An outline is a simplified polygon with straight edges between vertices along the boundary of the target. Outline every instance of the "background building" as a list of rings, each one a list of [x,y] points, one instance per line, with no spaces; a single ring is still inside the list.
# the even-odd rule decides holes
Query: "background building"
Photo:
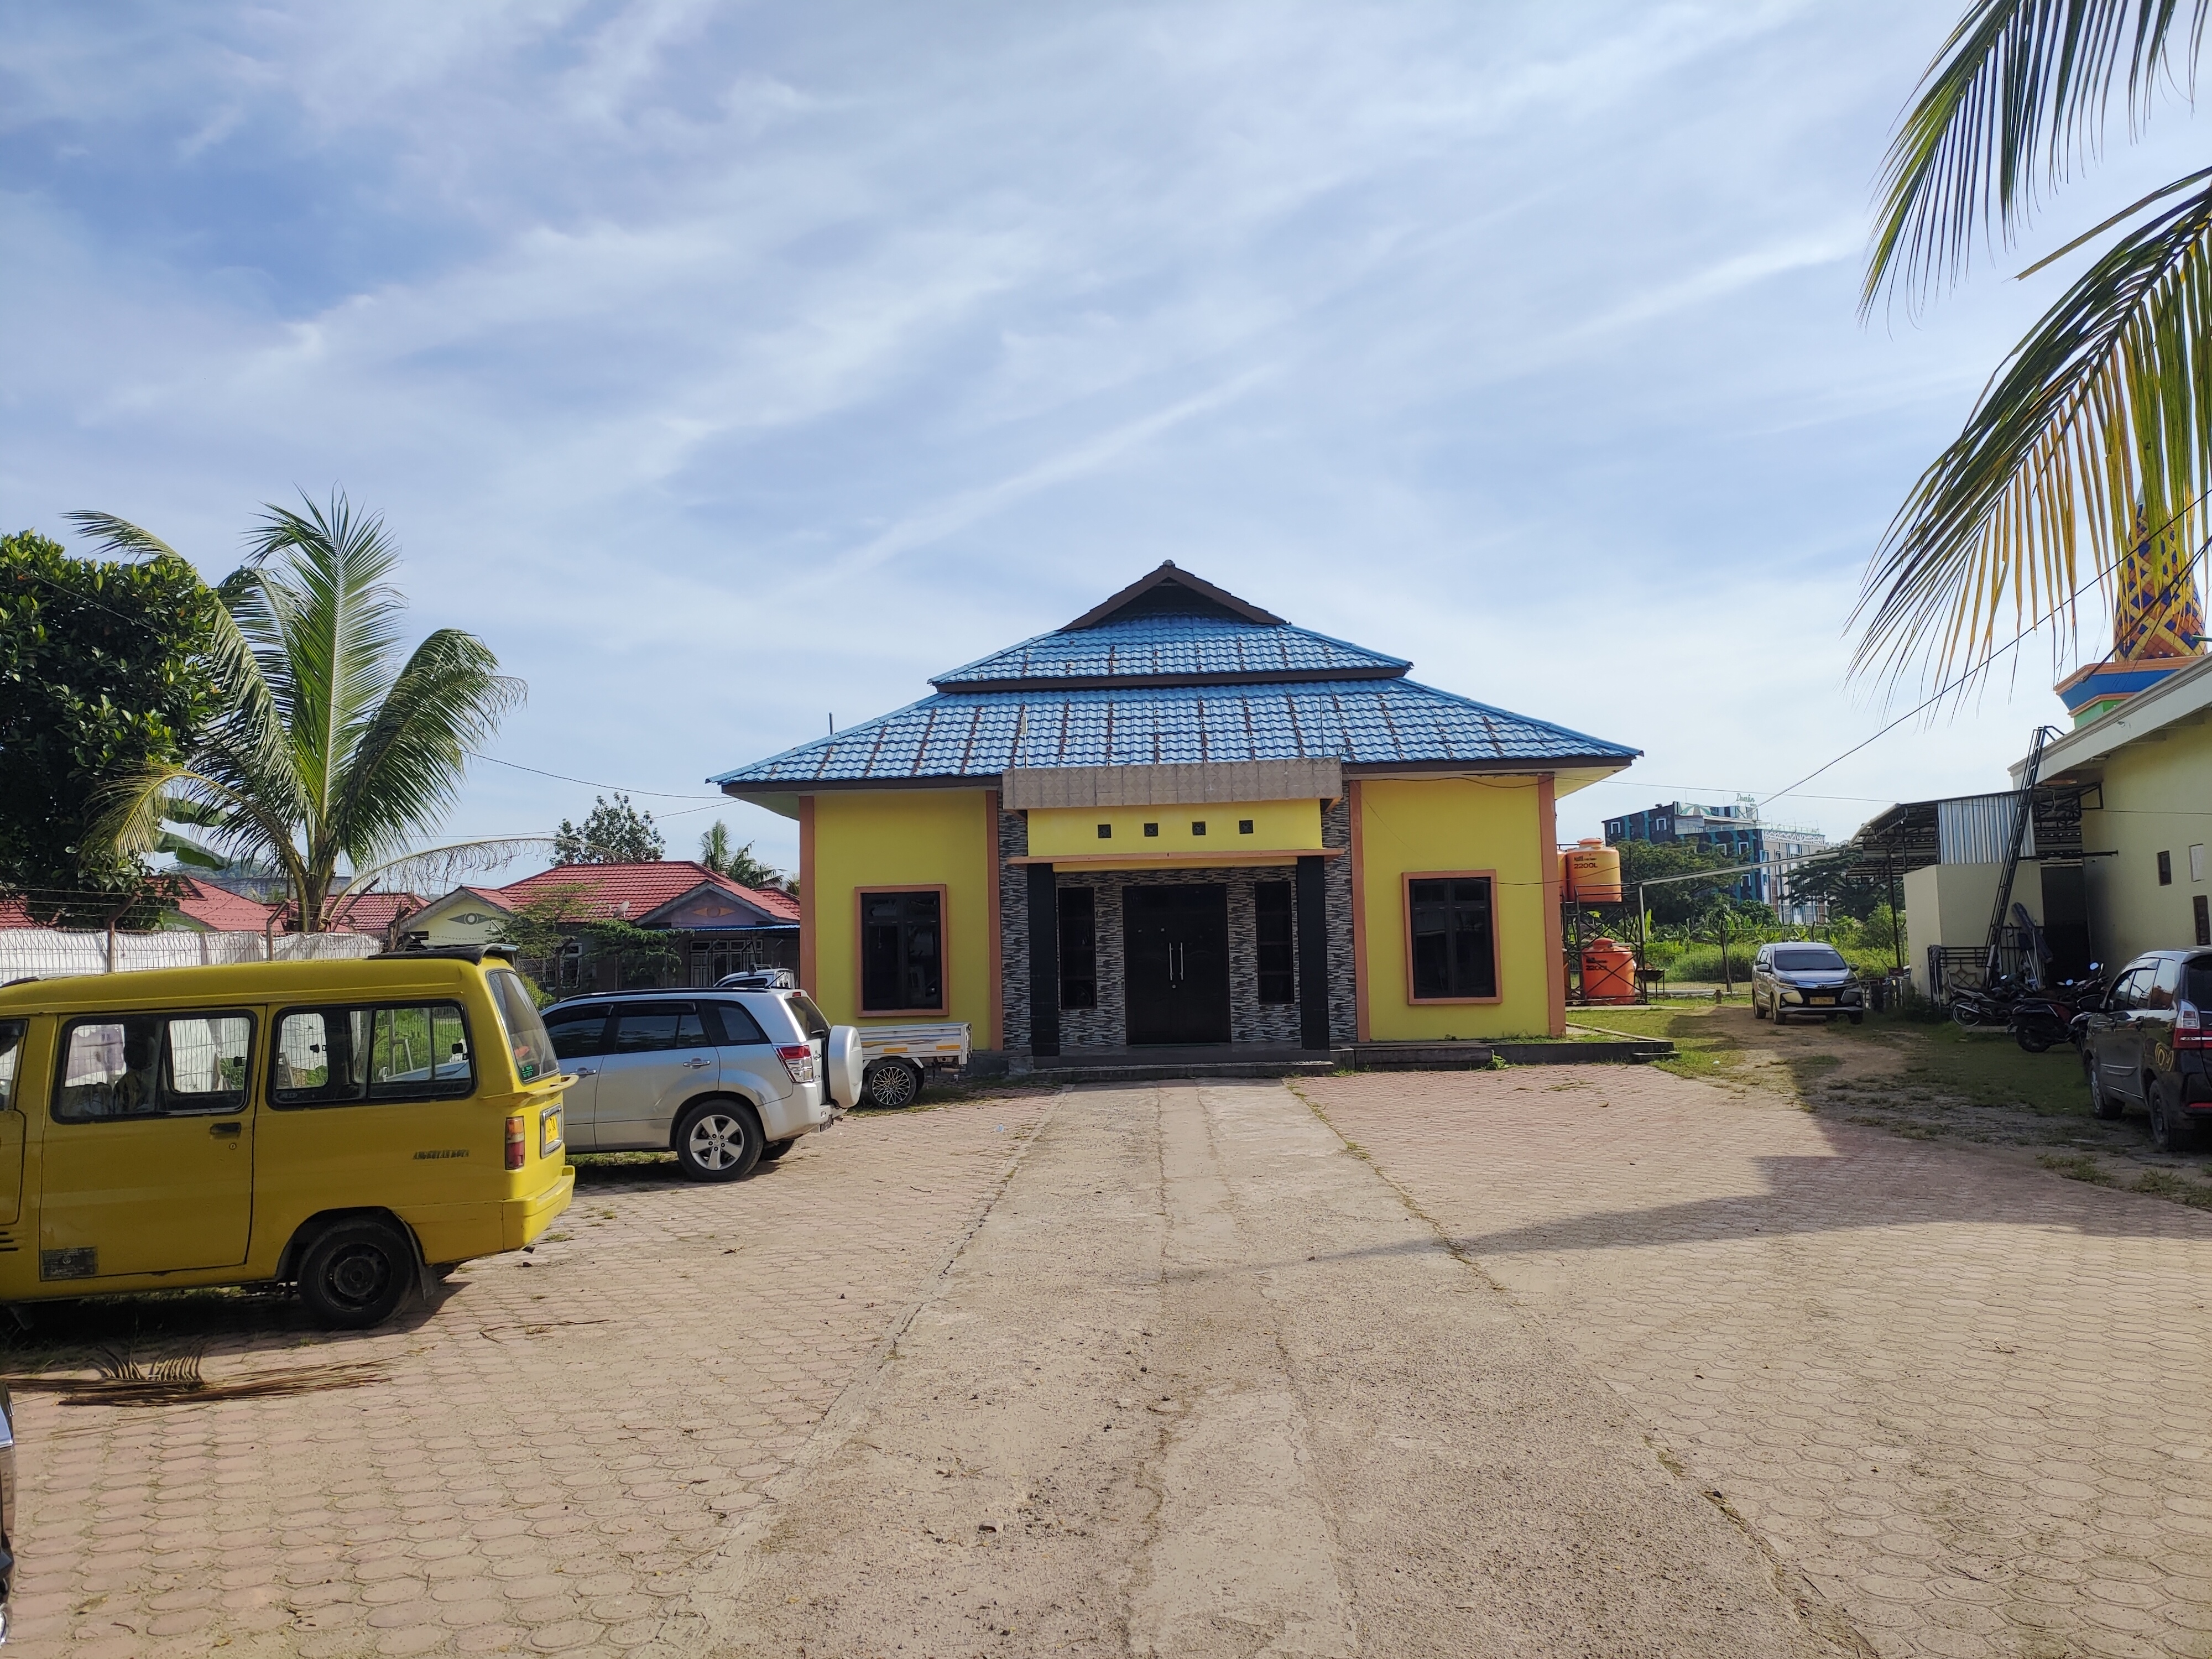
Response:
[[[1709,805],[1686,802],[1668,802],[1605,821],[1605,838],[1609,846],[1629,841],[1692,844],[1723,853],[1738,863],[1753,864],[1813,854],[1830,848],[1831,842],[1819,830],[1768,823],[1760,817],[1756,799],[1746,794],[1728,805]],[[1773,906],[1778,921],[1795,924],[1810,924],[1826,921],[1826,907],[1815,899],[1794,897],[1790,890],[1789,865],[1747,872],[1736,882],[1735,896],[1741,900]]]

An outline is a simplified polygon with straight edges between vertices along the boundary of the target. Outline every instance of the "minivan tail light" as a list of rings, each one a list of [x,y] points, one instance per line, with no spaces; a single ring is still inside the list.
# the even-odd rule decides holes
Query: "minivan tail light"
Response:
[[[509,1172],[525,1169],[526,1160],[526,1116],[518,1115],[506,1118],[505,1134],[505,1167]]]
[[[777,1052],[795,1084],[804,1085],[816,1081],[816,1063],[813,1048],[811,1044],[778,1045]]]
[[[2212,1050],[2212,1032],[2208,1032],[2201,1012],[2193,1003],[2184,1000],[2177,1005],[2173,1045],[2176,1049]]]

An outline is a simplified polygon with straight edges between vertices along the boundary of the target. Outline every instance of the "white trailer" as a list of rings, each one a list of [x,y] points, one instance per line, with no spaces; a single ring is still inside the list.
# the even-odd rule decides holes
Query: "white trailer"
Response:
[[[863,1059],[863,1092],[869,1104],[888,1109],[906,1106],[916,1097],[927,1074],[940,1077],[964,1070],[970,1053],[970,1026],[965,1022],[933,1022],[892,1025],[865,1025],[859,1028]]]

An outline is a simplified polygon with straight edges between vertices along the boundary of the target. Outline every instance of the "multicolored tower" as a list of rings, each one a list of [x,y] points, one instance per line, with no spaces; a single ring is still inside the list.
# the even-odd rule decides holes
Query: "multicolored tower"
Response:
[[[2140,508],[2137,514],[2138,542],[2119,564],[2112,648],[2107,656],[2061,681],[2055,689],[2079,728],[2201,657],[2206,642],[2205,626],[2190,550],[2170,531],[2154,538],[2146,532]]]

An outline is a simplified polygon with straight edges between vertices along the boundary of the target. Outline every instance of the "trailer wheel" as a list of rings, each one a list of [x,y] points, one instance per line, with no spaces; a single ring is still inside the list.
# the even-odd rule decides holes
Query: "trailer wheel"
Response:
[[[881,1109],[896,1109],[911,1104],[921,1091],[923,1079],[920,1068],[911,1061],[902,1059],[883,1059],[868,1065],[864,1075],[864,1091],[870,1104]]]

